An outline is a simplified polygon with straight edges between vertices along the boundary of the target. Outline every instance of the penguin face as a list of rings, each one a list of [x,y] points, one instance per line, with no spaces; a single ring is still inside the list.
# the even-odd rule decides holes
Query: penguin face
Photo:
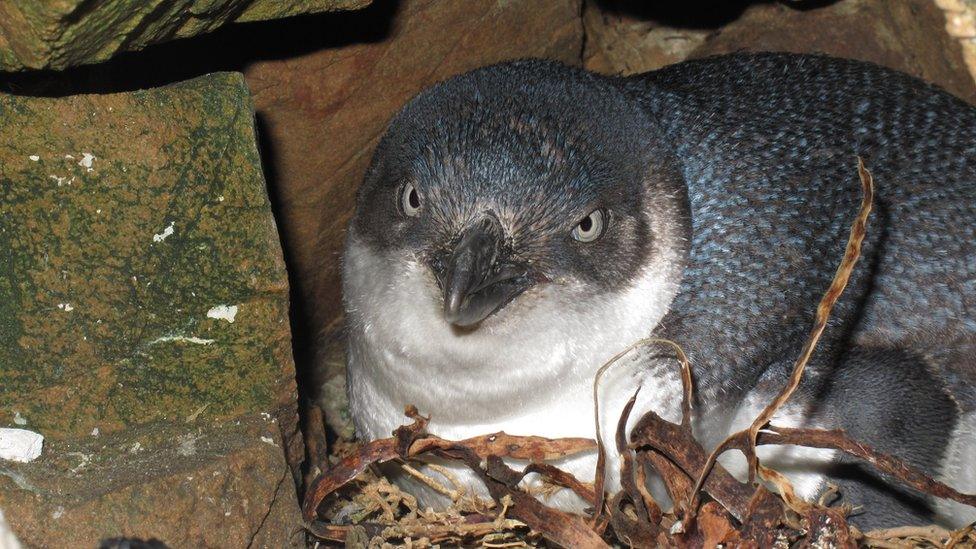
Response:
[[[353,231],[369,246],[427,266],[434,288],[432,297],[440,301],[445,322],[464,328],[474,327],[513,301],[541,286],[586,286],[596,295],[629,286],[655,251],[648,200],[661,200],[671,211],[675,198],[664,191],[654,197],[654,166],[665,165],[660,159],[649,158],[646,118],[634,103],[605,80],[554,63],[522,62],[472,72],[440,84],[419,95],[394,118],[378,148],[359,193]]]

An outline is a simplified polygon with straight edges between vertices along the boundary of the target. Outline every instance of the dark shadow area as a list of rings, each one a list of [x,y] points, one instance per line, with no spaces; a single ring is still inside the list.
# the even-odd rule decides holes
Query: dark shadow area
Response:
[[[308,403],[316,401],[318,390],[313,359],[314,331],[309,320],[308,307],[303,297],[301,280],[289,266],[292,265],[290,239],[284,224],[279,221],[277,225],[289,284],[289,320],[291,335],[292,354],[295,365],[298,411],[298,424],[305,440],[309,437]],[[264,116],[259,111],[255,118],[255,134],[273,217],[277,220],[282,220],[281,204],[279,188],[276,184],[278,180],[275,145],[270,136]],[[303,497],[304,484],[303,478],[307,471],[308,461],[305,455],[297,456],[289,455],[289,448],[285,451],[290,465],[297,460],[303,461],[301,467],[292,467],[293,480],[298,491],[299,499]]]
[[[840,487],[841,502],[856,507],[849,518],[852,524],[864,528],[880,520],[886,528],[904,525],[930,525],[936,517],[930,498],[915,489],[903,486],[866,465],[855,461],[851,458],[845,458],[842,463],[834,467],[830,472],[832,480]],[[871,515],[876,519],[868,524]]]
[[[308,349],[312,346],[311,341],[313,334],[308,321],[307,306],[301,292],[302,284],[291,268],[287,270],[289,285],[289,312],[291,328],[293,357],[296,363],[296,373],[300,403],[309,391],[311,374],[310,369],[311,357]],[[273,216],[277,220],[282,218],[279,187],[273,183],[278,180],[277,163],[273,160],[277,157],[274,143],[270,136],[265,119],[261,113],[257,113],[255,121],[255,133]],[[290,240],[283,223],[278,223],[279,236],[282,241],[282,250],[286,266],[291,265]]]
[[[709,0],[676,1],[616,0],[590,0],[606,13],[626,15],[631,17],[653,21],[663,25],[681,28],[706,30],[719,28],[739,18],[750,5],[776,3],[777,0]],[[834,3],[839,0],[780,0],[779,3],[798,10],[806,10],[820,8]]]

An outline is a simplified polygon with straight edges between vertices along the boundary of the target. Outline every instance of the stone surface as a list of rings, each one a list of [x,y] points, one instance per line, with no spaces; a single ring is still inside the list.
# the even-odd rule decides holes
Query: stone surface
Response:
[[[97,428],[103,433],[150,421],[186,417],[204,406],[207,418],[222,418],[290,406],[294,399],[286,275],[254,139],[252,105],[240,74],[222,73],[150,91],[49,99],[0,95],[0,367],[0,426],[16,426],[38,431],[48,439],[89,433]],[[236,315],[215,318],[207,313],[219,306],[236,307]]]
[[[685,59],[691,52],[702,44],[713,29],[684,27],[658,19],[654,14],[633,10],[634,2],[586,0],[583,13],[583,22],[586,34],[583,62],[587,69],[605,74],[628,75],[654,70]],[[645,10],[660,6],[646,4],[641,7]]]
[[[119,535],[160,538],[174,546],[282,546],[300,522],[292,476],[281,441],[282,431],[297,447],[294,365],[291,355],[286,273],[255,141],[253,105],[241,74],[218,73],[161,88],[130,93],[74,96],[59,99],[0,96],[0,380],[0,425],[38,431],[46,438],[42,457],[26,465],[0,461],[0,507],[22,540],[30,546],[93,546],[99,538]]]
[[[971,76],[976,80],[976,0],[934,0],[937,6],[944,11],[946,22],[946,31],[959,42],[963,55]]]
[[[587,68],[609,74],[632,74],[655,69],[687,58],[740,51],[788,51],[804,53],[814,52],[871,61],[915,75],[939,85],[970,102],[976,102],[976,87],[972,75],[976,73],[976,48],[976,27],[972,21],[976,0],[908,0],[901,2],[877,2],[873,0],[842,0],[822,6],[816,1],[731,3],[724,7],[725,13],[696,14],[693,10],[680,11],[661,4],[643,4],[629,0],[588,0],[583,20],[588,34],[583,59]],[[971,74],[967,70],[967,62],[973,66]]]
[[[313,326],[326,326],[337,319],[341,310],[339,288],[339,256],[355,193],[373,148],[391,115],[419,90],[441,79],[484,64],[521,57],[543,56],[578,64],[582,41],[579,0],[532,2],[402,0],[392,13],[344,22],[346,35],[354,37],[348,46],[302,54],[292,58],[257,62],[244,71],[272,151],[270,156],[279,211],[292,276],[312,316]]]
[[[233,22],[247,22],[271,20],[303,14],[350,10],[360,9],[370,4],[373,0],[224,0],[244,7]],[[213,0],[203,2],[195,0],[196,4],[213,5]],[[208,7],[208,11],[213,12],[212,8]]]
[[[827,6],[813,9],[797,10],[781,3],[756,4],[747,9],[741,17],[723,28],[692,53],[693,57],[737,51],[772,51],[817,52],[873,62],[909,73],[939,85],[970,103],[976,103],[976,85],[967,69],[960,44],[946,32],[944,15],[932,0],[906,0],[895,2],[878,2],[874,0],[843,0]]]
[[[0,5],[0,71],[47,68],[62,69],[66,67],[103,61],[122,51],[138,50],[155,43],[207,33],[228,23],[275,19],[299,14],[362,8],[372,0],[114,0],[103,2],[84,0],[39,1],[35,0],[4,0]]]
[[[0,548],[5,549],[20,549],[21,545],[9,526],[1,509],[0,512]]]
[[[0,506],[21,542],[30,547],[96,547],[101,539],[116,537],[156,538],[171,547],[297,547],[304,539],[297,533],[302,523],[293,482],[281,448],[279,429],[267,415],[252,414],[233,421],[211,422],[207,420],[158,422],[107,435],[79,437],[50,444],[41,458],[30,464],[0,463]]]

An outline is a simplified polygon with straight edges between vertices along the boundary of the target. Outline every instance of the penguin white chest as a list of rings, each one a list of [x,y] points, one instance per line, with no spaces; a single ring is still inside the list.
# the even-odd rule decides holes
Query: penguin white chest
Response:
[[[552,437],[595,437],[593,382],[597,369],[616,353],[649,334],[663,315],[677,289],[664,268],[649,268],[631,287],[616,293],[595,295],[581,284],[559,281],[532,289],[472,330],[459,330],[443,320],[436,284],[425,266],[405,255],[377,252],[351,236],[345,260],[344,286],[350,338],[349,385],[351,411],[360,436],[369,439],[388,437],[396,427],[408,421],[403,415],[404,406],[412,404],[431,419],[429,431],[444,438],[457,439],[500,431],[512,434]],[[677,373],[651,368],[638,354],[612,368],[600,383],[601,428],[612,435],[621,408],[639,384],[644,386],[638,409],[654,409],[673,417],[672,404],[681,393]],[[582,475],[592,478],[592,461]]]

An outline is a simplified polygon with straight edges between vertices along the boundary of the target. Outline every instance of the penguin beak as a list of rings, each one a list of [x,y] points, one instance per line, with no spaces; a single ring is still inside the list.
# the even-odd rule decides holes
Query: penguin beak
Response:
[[[512,260],[511,254],[504,246],[504,235],[501,225],[495,217],[489,214],[468,227],[461,235],[460,239],[445,260],[435,261],[434,270],[443,293],[443,310],[446,321],[458,327],[469,327],[475,325],[502,308],[532,285],[528,266]]]

